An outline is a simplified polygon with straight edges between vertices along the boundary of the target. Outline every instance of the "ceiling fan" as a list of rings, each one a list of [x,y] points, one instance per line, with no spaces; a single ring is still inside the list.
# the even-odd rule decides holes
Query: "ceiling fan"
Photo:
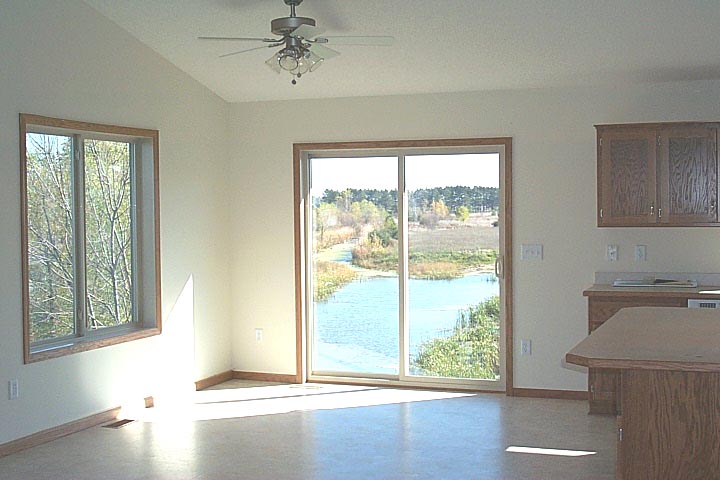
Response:
[[[271,21],[271,33],[281,38],[223,37],[207,36],[197,37],[201,40],[228,41],[261,42],[265,45],[223,54],[221,58],[261,49],[283,47],[265,62],[269,67],[278,73],[286,71],[293,75],[292,84],[296,84],[298,79],[304,74],[314,71],[322,65],[325,60],[337,56],[341,53],[325,45],[391,46],[395,39],[390,36],[319,36],[324,32],[316,26],[316,22],[314,18],[296,16],[296,7],[301,4],[303,0],[282,0],[291,8],[290,16],[278,18]]]

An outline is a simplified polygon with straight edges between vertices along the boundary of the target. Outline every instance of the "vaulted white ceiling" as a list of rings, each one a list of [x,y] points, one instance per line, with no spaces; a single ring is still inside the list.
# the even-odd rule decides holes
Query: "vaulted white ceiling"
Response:
[[[720,2],[714,0],[304,0],[296,14],[315,18],[325,35],[393,35],[397,40],[393,47],[337,46],[342,55],[329,60],[317,71],[303,76],[294,87],[289,74],[276,74],[263,63],[276,49],[262,49],[221,59],[217,56],[256,45],[245,43],[199,41],[198,36],[270,37],[270,20],[290,14],[282,0],[84,0],[90,5],[229,102],[469,91],[602,84],[615,84],[720,78]]]

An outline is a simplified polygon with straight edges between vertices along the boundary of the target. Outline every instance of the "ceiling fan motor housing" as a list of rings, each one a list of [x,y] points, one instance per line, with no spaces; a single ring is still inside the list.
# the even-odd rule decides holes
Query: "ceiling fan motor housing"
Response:
[[[315,26],[316,24],[315,20],[311,18],[292,16],[290,17],[284,17],[275,19],[271,21],[271,30],[273,34],[281,36],[289,35],[296,29],[302,25],[306,25]]]

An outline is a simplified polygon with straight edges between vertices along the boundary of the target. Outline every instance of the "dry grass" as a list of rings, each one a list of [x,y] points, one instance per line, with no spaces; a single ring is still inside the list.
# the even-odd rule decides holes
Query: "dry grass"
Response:
[[[462,225],[455,228],[428,230],[411,226],[409,234],[409,246],[410,252],[462,251],[484,249],[492,249],[497,250],[499,246],[499,228],[490,226],[478,226]]]
[[[314,268],[315,277],[314,288],[314,301],[321,301],[327,300],[332,294],[346,284],[354,280],[357,274],[352,268],[345,264],[334,262],[321,261],[315,263]]]
[[[443,262],[438,262],[409,263],[409,273],[411,278],[432,279],[448,279],[461,277],[465,270],[462,265],[449,262]]]
[[[322,236],[322,241],[320,238],[320,234],[316,231],[314,234],[314,246],[316,252],[330,247],[334,245],[341,244],[348,241],[356,235],[354,228],[347,226],[336,228],[330,228],[326,229]]]

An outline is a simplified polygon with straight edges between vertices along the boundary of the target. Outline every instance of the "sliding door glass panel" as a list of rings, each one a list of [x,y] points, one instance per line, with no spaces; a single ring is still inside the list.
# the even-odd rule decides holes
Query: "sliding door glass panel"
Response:
[[[75,282],[74,263],[73,218],[72,137],[55,135],[28,133],[26,138],[27,158],[27,242],[30,333],[30,342],[36,342],[75,334],[74,286]]]
[[[131,206],[131,167],[130,144],[122,142],[86,140],[84,144],[85,172],[85,197],[86,237],[85,241],[87,297],[87,328],[93,330],[126,324],[132,321],[132,237]]]
[[[499,250],[499,154],[454,154],[450,155],[424,155],[406,156],[405,175],[408,204],[408,287],[409,311],[406,316],[409,340],[408,353],[408,374],[414,376],[471,379],[498,380],[500,373],[500,331],[499,284],[494,274],[494,266]]]
[[[372,375],[397,375],[399,371],[399,324],[397,182],[398,161],[396,157],[312,158],[310,164],[312,225],[311,234],[311,284],[313,298],[311,315],[312,353],[311,369],[314,374],[325,372]]]

